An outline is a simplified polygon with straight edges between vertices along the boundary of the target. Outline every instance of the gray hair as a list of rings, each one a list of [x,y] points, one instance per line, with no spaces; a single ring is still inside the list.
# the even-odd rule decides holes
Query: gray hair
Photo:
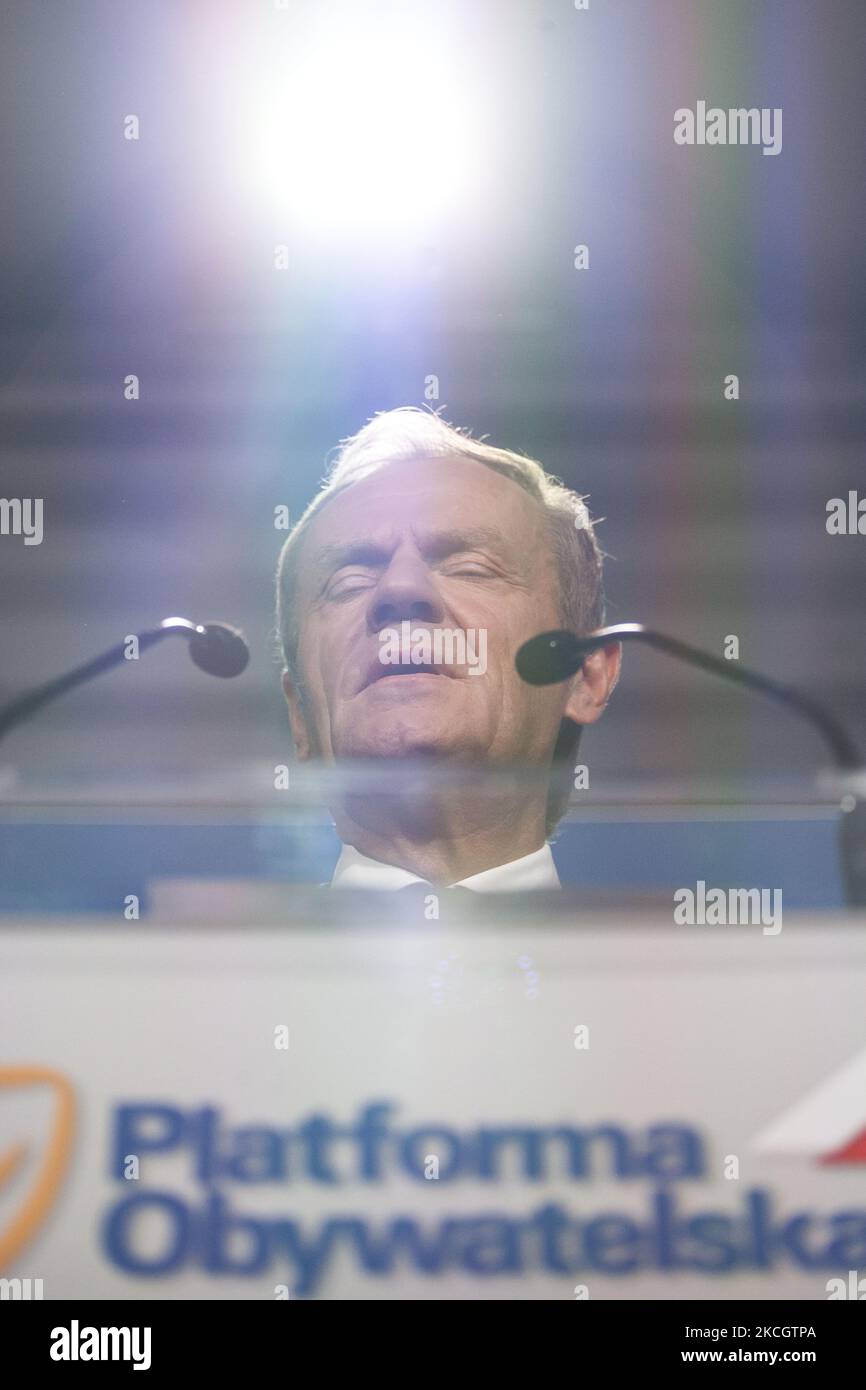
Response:
[[[318,492],[291,531],[282,548],[277,569],[277,628],[286,669],[296,681],[300,625],[294,601],[301,541],[313,516],[334,496],[392,463],[424,460],[437,457],[462,458],[477,462],[512,480],[539,503],[544,510],[559,575],[561,620],[564,626],[582,635],[604,623],[603,558],[584,498],[550,474],[536,460],[511,451],[494,447],[447,423],[438,414],[411,406],[376,414],[357,434],[341,442]],[[581,729],[568,719],[562,721],[554,753],[547,813],[547,834],[551,833],[567,808],[572,786],[572,771]]]

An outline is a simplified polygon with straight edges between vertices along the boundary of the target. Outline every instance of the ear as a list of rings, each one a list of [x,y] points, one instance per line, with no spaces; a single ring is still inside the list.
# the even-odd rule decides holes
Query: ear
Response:
[[[589,654],[586,658],[580,671],[572,679],[568,698],[563,714],[574,722],[582,725],[594,723],[603,713],[620,676],[622,648],[620,643],[614,642]]]
[[[291,678],[288,671],[284,671],[282,677],[282,687],[287,704],[290,727],[298,761],[307,761],[311,756],[311,741],[299,687]]]

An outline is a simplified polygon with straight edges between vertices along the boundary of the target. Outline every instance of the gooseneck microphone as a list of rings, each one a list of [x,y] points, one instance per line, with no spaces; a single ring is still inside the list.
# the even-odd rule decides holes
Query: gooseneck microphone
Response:
[[[589,653],[616,642],[639,641],[689,664],[770,697],[805,718],[821,735],[832,753],[835,766],[850,777],[839,780],[844,813],[841,825],[841,858],[849,905],[866,906],[866,772],[861,754],[847,730],[823,704],[801,691],[734,662],[729,662],[682,641],[633,622],[605,627],[587,636],[579,636],[567,630],[553,630],[536,636],[521,646],[516,657],[516,670],[529,685],[557,684],[578,672]]]
[[[763,693],[798,712],[819,730],[832,752],[837,766],[849,769],[862,768],[862,759],[848,732],[823,705],[798,690],[734,662],[730,662],[681,641],[635,623],[608,626],[583,638],[565,630],[549,631],[531,639],[518,650],[516,662],[518,672],[528,684],[543,685],[561,682],[577,672],[590,653],[614,642],[638,640],[701,669]]]
[[[158,627],[134,635],[139,653],[155,645],[167,637],[178,636],[187,639],[191,658],[200,669],[212,675],[225,678],[234,677],[245,669],[249,660],[249,649],[240,631],[226,624],[216,622],[199,625],[180,617],[171,617],[162,621]],[[55,679],[22,694],[0,710],[0,739],[15,726],[25,721],[46,704],[58,698],[70,690],[129,660],[130,636],[86,663]]]

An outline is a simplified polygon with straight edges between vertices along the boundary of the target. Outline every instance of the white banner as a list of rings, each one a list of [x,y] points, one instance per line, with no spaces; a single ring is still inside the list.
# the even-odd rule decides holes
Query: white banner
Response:
[[[652,921],[599,920],[592,930],[546,921],[459,929],[432,922],[414,929],[296,927],[241,930],[106,924],[7,927],[0,936],[4,1004],[0,1037],[0,1250],[5,1297],[124,1299],[639,1299],[828,1299],[866,1295],[866,934],[861,923],[787,919],[777,936],[755,927],[680,927]]]

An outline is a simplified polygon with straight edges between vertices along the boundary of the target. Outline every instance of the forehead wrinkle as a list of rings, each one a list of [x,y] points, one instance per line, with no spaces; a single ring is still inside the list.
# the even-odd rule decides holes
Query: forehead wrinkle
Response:
[[[346,563],[354,559],[356,562],[365,558],[372,561],[387,557],[394,548],[394,543],[378,542],[373,539],[364,537],[356,539],[330,543],[320,546],[313,558],[313,566],[318,570],[330,569],[336,562]]]
[[[443,558],[458,551],[486,547],[510,563],[514,562],[517,570],[528,572],[538,568],[539,557],[532,546],[525,546],[525,531],[519,537],[509,538],[502,529],[488,525],[450,525],[426,527],[422,518],[408,519],[409,529],[421,553],[432,559]],[[308,570],[316,576],[333,571],[337,563],[368,563],[372,565],[387,562],[401,542],[392,517],[384,522],[380,537],[364,535],[321,544],[316,548]],[[521,490],[521,496],[530,503],[533,512],[538,509],[538,502],[532,495]]]
[[[502,549],[506,541],[501,532],[493,527],[448,527],[425,530],[421,525],[411,524],[408,528],[418,548],[423,555],[439,557],[459,551],[477,548]],[[399,545],[399,538],[392,532],[386,537],[362,537],[323,544],[317,549],[313,562],[317,568],[329,568],[336,562],[347,562],[368,559],[373,560],[388,558]]]
[[[459,551],[480,548],[486,548],[500,551],[507,542],[501,531],[491,527],[445,527],[424,532],[414,525],[411,529],[420,550],[429,555],[442,556]]]

